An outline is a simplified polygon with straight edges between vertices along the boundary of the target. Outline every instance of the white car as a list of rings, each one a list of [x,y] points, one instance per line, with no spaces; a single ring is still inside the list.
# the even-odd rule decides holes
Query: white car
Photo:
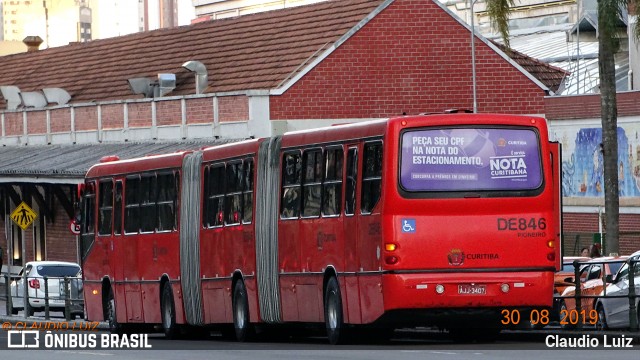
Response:
[[[627,296],[618,298],[600,298],[596,301],[595,308],[598,313],[598,319],[596,326],[599,330],[627,328],[630,326],[629,315],[629,299]],[[606,288],[606,295],[629,295],[629,264],[625,263],[618,271]],[[636,305],[637,316],[640,323],[640,312],[638,308],[640,301],[640,261],[634,264],[634,274],[633,274],[636,298]],[[628,259],[640,260],[640,251],[636,251]],[[604,297],[605,290],[599,294]]]
[[[33,262],[28,262],[19,274],[20,278],[11,282],[11,287],[10,291],[12,296],[13,310],[13,314],[17,314],[19,310],[24,310],[24,274],[26,271],[26,281],[28,285],[28,294],[30,309],[28,316],[32,316],[35,311],[45,311],[45,291],[44,287],[45,283],[44,277],[47,276],[49,304],[50,311],[65,311],[65,297],[64,277],[68,277],[70,285],[71,315],[83,317],[84,313],[83,309],[81,269],[78,264],[69,262],[51,261],[35,261]]]

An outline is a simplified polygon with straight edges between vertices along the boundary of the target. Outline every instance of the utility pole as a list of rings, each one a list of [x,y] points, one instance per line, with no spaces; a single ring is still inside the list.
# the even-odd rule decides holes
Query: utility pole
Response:
[[[43,0],[43,4],[45,16],[45,36],[46,48],[49,48],[49,30],[48,11],[47,4],[46,0]]]
[[[473,95],[473,113],[477,113],[477,99],[476,76],[476,72],[475,49],[475,36],[474,13],[474,5],[477,0],[470,0],[470,14],[471,20],[470,18],[471,32],[471,44],[472,66],[472,85],[473,91],[472,89]]]

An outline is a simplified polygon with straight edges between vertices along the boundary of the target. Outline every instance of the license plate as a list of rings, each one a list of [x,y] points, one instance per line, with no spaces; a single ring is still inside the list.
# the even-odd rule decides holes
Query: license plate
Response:
[[[486,286],[484,285],[462,284],[458,286],[458,292],[459,294],[468,295],[485,295],[486,293]]]

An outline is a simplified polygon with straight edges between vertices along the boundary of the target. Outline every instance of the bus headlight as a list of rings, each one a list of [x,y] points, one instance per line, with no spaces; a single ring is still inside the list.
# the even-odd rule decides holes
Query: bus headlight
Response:
[[[436,292],[436,293],[441,294],[443,294],[445,290],[445,289],[444,285],[440,284],[437,284],[435,288]]]
[[[502,284],[500,288],[503,293],[508,293],[510,289],[510,286],[508,284],[504,283],[505,284]]]

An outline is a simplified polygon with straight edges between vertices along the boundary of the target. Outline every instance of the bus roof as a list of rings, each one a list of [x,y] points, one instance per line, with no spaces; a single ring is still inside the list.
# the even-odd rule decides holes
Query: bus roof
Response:
[[[109,161],[100,163],[93,166],[88,170],[86,177],[91,178],[123,174],[134,173],[153,170],[180,168],[182,164],[182,158],[193,151],[179,151],[174,153],[154,155],[150,155],[143,157],[123,160]]]
[[[205,162],[215,160],[220,160],[240,156],[257,153],[259,145],[264,139],[250,139],[242,141],[227,144],[211,146],[203,149],[203,161]]]

